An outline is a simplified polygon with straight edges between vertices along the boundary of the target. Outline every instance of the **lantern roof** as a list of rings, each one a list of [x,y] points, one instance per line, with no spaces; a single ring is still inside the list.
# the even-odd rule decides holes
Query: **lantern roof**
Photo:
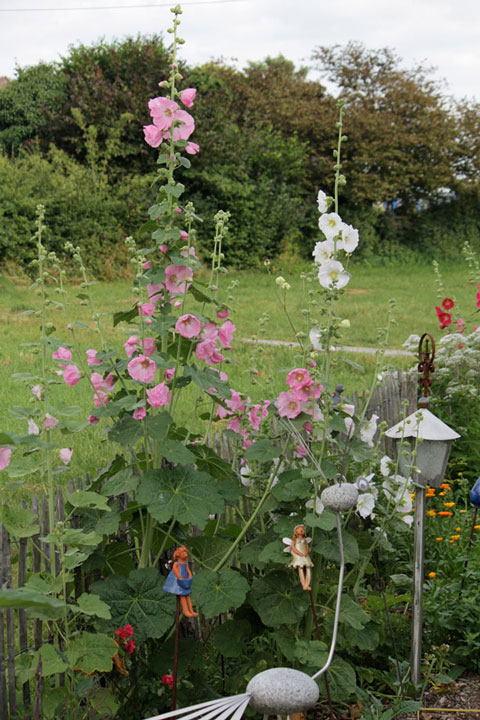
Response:
[[[461,436],[432,413],[432,412],[425,408],[419,408],[419,409],[386,431],[385,435],[390,438],[398,439],[412,437],[421,439],[438,441],[453,440]]]

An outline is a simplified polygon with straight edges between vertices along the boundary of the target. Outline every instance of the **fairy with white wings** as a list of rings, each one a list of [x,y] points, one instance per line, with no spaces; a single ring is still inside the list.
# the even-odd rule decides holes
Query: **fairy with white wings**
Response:
[[[305,591],[310,591],[312,561],[309,555],[309,545],[311,538],[307,537],[304,525],[297,525],[294,529],[292,539],[288,538],[283,538],[283,542],[287,545],[283,552],[290,552],[292,556],[291,560],[287,567],[297,568],[301,585]]]

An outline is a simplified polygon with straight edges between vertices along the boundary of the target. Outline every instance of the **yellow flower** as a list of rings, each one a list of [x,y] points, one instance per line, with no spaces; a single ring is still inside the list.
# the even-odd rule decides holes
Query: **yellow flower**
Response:
[[[453,515],[453,513],[449,511],[440,511],[439,510],[438,515],[444,517],[449,517]]]
[[[456,532],[461,532],[461,527],[457,527],[455,528]]]
[[[427,515],[432,517],[436,517],[436,511],[432,509],[427,511]]]
[[[450,536],[451,538],[451,540],[456,541],[460,539],[460,535],[454,535]]]
[[[443,537],[436,537],[436,541],[439,542],[443,540]]]
[[[415,498],[415,493],[410,493],[411,500],[413,501]],[[427,496],[428,498],[428,495]]]
[[[479,530],[480,530],[480,525],[476,525],[475,524],[474,529]]]
[[[454,507],[455,505],[455,503],[453,502],[445,502],[444,505],[445,507],[450,508]]]
[[[449,490],[451,489],[449,484],[447,483],[442,483],[440,486],[441,489],[444,490]]]
[[[428,577],[432,579],[435,578],[436,574],[437,573],[433,572],[434,571],[428,573]]]
[[[446,493],[446,491],[441,492],[439,494],[440,496],[444,496]]]

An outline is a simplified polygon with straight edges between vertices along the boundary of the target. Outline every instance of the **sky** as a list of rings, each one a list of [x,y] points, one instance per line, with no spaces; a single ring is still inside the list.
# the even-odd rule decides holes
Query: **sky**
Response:
[[[312,50],[321,45],[346,44],[349,40],[359,41],[371,49],[390,47],[403,59],[403,67],[410,68],[421,62],[435,67],[434,78],[447,82],[443,93],[459,99],[466,97],[480,99],[480,0],[474,0],[323,0],[188,0],[183,3],[181,35],[186,39],[181,54],[188,63],[196,64],[219,58],[241,67],[252,61],[281,54],[299,65],[309,65]],[[107,41],[137,34],[165,33],[171,22],[170,8],[174,3],[163,0],[0,0],[0,76],[15,77],[15,66],[24,67],[42,61],[54,61],[67,54],[70,45],[94,43],[102,37]],[[71,8],[104,8],[110,9],[66,9]],[[313,69],[310,77],[319,78]]]

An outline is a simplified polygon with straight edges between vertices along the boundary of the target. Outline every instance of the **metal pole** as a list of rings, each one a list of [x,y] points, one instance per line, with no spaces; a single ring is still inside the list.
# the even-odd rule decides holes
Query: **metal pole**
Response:
[[[415,487],[414,554],[414,581],[412,627],[411,673],[412,684],[417,685],[420,683],[421,671],[422,649],[422,620],[423,598],[424,568],[424,537],[425,515],[425,488],[417,486]],[[414,476],[415,482],[419,479]]]
[[[179,636],[180,614],[180,608],[181,602],[180,597],[178,594],[176,597],[176,608],[175,631],[174,659],[173,672],[173,682],[171,704],[171,709],[172,711],[176,710],[177,684],[178,670],[178,656]]]

